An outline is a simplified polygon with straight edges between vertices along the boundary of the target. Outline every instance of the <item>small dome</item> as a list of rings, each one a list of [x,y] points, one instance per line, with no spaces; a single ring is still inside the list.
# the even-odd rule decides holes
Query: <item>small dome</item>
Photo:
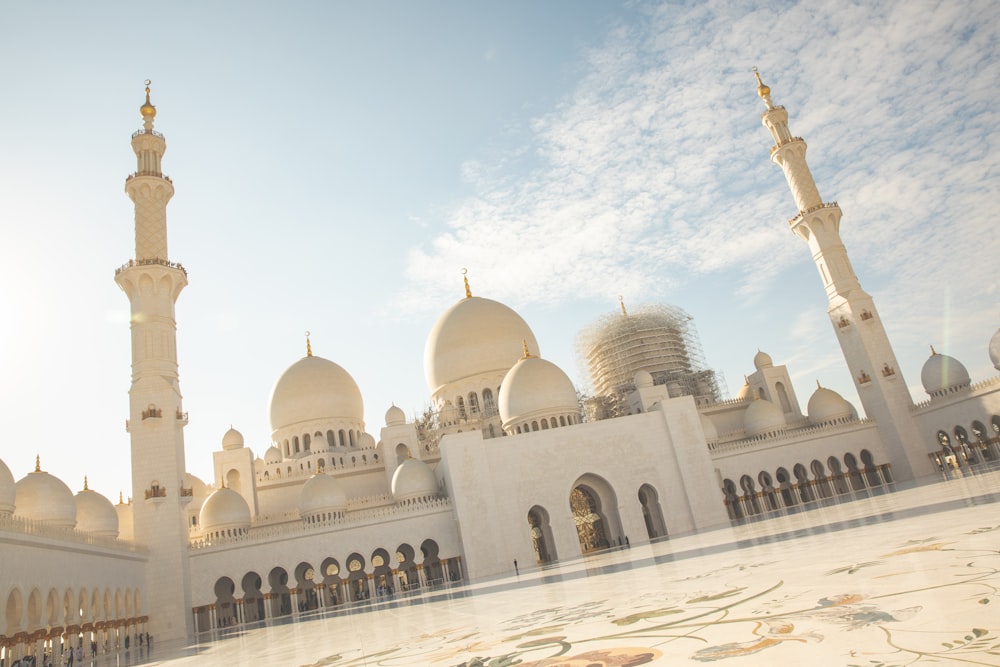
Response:
[[[422,461],[412,458],[403,462],[394,472],[391,483],[392,496],[396,502],[436,496],[438,492],[438,483],[433,471]]]
[[[114,506],[118,521],[118,535],[119,539],[131,542],[134,541],[134,518],[133,507],[131,503],[125,503],[120,496],[119,503]]]
[[[206,483],[196,476],[186,471],[184,478],[184,487],[192,490],[193,497],[205,499],[210,494],[211,489]]]
[[[853,418],[854,412],[853,406],[838,393],[826,388],[818,387],[809,399],[807,407],[808,421],[814,425]]]
[[[281,450],[277,446],[273,445],[266,450],[264,459],[266,464],[274,464],[279,463],[284,459]]]
[[[989,345],[989,356],[991,361],[996,369],[1000,371],[1000,329],[998,329],[991,338]]]
[[[303,518],[319,514],[332,513],[342,513],[347,510],[348,500],[344,488],[340,481],[326,474],[320,473],[314,475],[302,486],[299,496],[298,506],[300,514]]]
[[[932,349],[932,354],[923,367],[921,373],[921,380],[925,390],[930,396],[939,396],[951,390],[966,387],[971,384],[969,373],[962,363],[950,356],[937,353]]]
[[[374,449],[376,446],[376,442],[374,438],[371,434],[365,432],[360,435],[358,439],[358,444],[359,448],[366,449]]]
[[[759,398],[750,404],[744,414],[744,427],[747,437],[753,437],[773,432],[786,430],[787,426],[784,415],[780,407],[765,399]]]
[[[529,356],[522,359],[507,373],[502,382],[498,398],[499,412],[504,429],[513,422],[531,418],[575,414],[579,412],[578,400],[575,388],[567,375],[553,363],[534,356]]]
[[[345,370],[335,363],[317,356],[306,356],[290,366],[279,378],[272,389],[270,400],[270,420],[272,432],[303,422],[325,419],[345,421],[363,425],[364,408],[361,393],[353,377]]]
[[[64,528],[73,528],[76,523],[76,504],[72,492],[62,481],[46,472],[42,471],[36,467],[36,471],[29,474],[15,484],[15,516]]]
[[[481,297],[469,297],[463,299],[450,308],[439,318],[429,334],[425,347],[424,363],[426,380],[431,393],[435,394],[447,385],[471,377],[486,374],[504,375],[522,355],[522,342],[526,342],[530,349],[537,352],[538,346],[533,333],[524,320],[514,311],[501,303]]]
[[[748,380],[745,378],[744,384],[742,386],[735,396],[734,398],[737,400],[743,400],[749,398],[751,395],[751,389]]]
[[[633,381],[636,388],[645,388],[653,386],[653,376],[647,371],[641,370],[635,373]]]
[[[13,513],[15,506],[15,485],[13,476],[4,462],[0,459],[0,517],[9,515]]]
[[[76,513],[76,529],[96,536],[116,538],[119,533],[119,518],[114,506],[106,497],[92,490],[86,488],[75,495]]]
[[[201,509],[199,517],[199,524],[204,532],[211,534],[229,530],[240,532],[246,531],[250,527],[251,517],[249,508],[243,497],[234,490],[227,488],[222,488],[213,492],[206,500]]]
[[[719,437],[717,428],[712,420],[704,414],[700,414],[700,420],[705,436],[706,442],[713,442],[718,441]]]
[[[754,357],[753,362],[756,370],[760,370],[772,367],[773,363],[771,356],[763,351],[759,351]]]
[[[224,435],[222,439],[222,446],[224,450],[232,450],[239,449],[244,447],[244,439],[241,433],[237,430],[231,427]]]
[[[395,426],[404,425],[406,422],[406,416],[402,409],[394,405],[392,405],[385,414],[385,422],[386,426]]]

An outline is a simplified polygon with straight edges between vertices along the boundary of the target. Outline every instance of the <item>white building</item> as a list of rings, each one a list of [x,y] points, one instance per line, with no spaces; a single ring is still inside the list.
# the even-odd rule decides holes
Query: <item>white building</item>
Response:
[[[186,472],[183,431],[187,422],[177,372],[174,303],[187,282],[185,269],[167,255],[166,207],[174,188],[160,169],[166,141],[153,127],[156,111],[147,97],[141,108],[143,127],[131,137],[139,166],[125,186],[135,205],[136,255],[115,274],[132,308],[132,375],[129,424],[134,500],[116,505],[86,487],[76,495],[40,467],[17,481],[0,461],[0,649],[6,658],[58,648],[61,642],[96,642],[99,651],[114,651],[129,637],[149,631],[159,640],[190,641],[200,632],[328,607],[356,605],[384,595],[421,595],[428,588],[509,573],[515,561],[524,569],[628,542],[635,544],[885,485],[1000,458],[1000,376],[974,385],[958,361],[933,353],[920,373],[930,399],[913,406],[872,297],[863,291],[839,236],[840,208],[821,199],[805,160],[805,141],[790,134],[786,114],[758,77],[764,124],[775,139],[771,158],[785,171],[798,211],[789,225],[809,246],[828,296],[830,316],[867,416],[829,389],[818,387],[802,411],[786,369],[761,352],[736,398],[717,402],[674,397],[645,370],[634,374],[627,416],[584,423],[573,384],[562,370],[543,359],[529,325],[510,308],[470,292],[442,315],[427,338],[425,372],[434,411],[412,423],[393,405],[377,435],[367,432],[359,386],[342,366],[313,354],[311,347],[276,380],[270,400],[271,447],[256,459],[238,431],[228,430],[214,456],[214,479],[207,484]],[[999,331],[989,343],[990,358],[1000,370]]]

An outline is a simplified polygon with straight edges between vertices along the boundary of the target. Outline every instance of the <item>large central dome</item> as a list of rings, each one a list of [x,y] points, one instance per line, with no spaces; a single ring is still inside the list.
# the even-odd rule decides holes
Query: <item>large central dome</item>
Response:
[[[306,356],[289,367],[278,379],[271,392],[270,405],[270,419],[272,432],[303,422],[324,419],[343,420],[363,424],[364,407],[361,393],[353,377],[344,369],[334,362],[315,356]]]
[[[424,359],[426,380],[430,391],[435,395],[443,386],[474,376],[495,372],[501,377],[521,358],[524,341],[533,352],[539,350],[534,336],[527,324],[515,311],[500,303],[489,299],[473,296],[462,299],[448,310],[438,319],[427,340]]]

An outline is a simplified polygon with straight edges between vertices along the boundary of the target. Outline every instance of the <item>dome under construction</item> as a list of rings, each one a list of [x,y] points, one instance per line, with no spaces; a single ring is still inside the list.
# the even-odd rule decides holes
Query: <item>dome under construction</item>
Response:
[[[707,369],[692,317],[679,307],[662,304],[644,305],[632,312],[627,312],[623,304],[620,311],[603,316],[581,331],[577,338],[577,352],[579,363],[589,371],[593,391],[598,396],[607,397],[630,390],[636,373],[643,370],[651,374],[654,384],[667,385],[671,397],[690,395],[702,400],[715,401],[721,397],[715,371]]]

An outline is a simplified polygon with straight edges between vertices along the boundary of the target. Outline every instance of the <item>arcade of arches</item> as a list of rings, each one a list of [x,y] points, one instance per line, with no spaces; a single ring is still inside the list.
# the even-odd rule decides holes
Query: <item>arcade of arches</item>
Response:
[[[931,454],[932,458],[939,469],[946,470],[970,467],[987,462],[995,462],[1000,460],[1000,416],[993,415],[988,428],[982,421],[976,420],[971,423],[968,430],[960,424],[948,430],[942,429],[937,431],[936,439],[940,446],[940,450]]]
[[[262,575],[255,571],[246,572],[237,582],[226,575],[217,579],[213,591],[214,603],[193,608],[196,632],[203,632],[233,626],[257,623],[272,618],[288,616],[295,618],[302,614],[324,609],[344,608],[394,596],[401,593],[413,594],[464,579],[461,557],[440,558],[438,544],[429,538],[420,545],[419,552],[406,542],[398,546],[392,556],[386,548],[378,548],[367,558],[356,551],[342,561],[332,556],[325,557],[316,568],[311,562],[301,562],[291,570],[277,565]]]
[[[117,653],[128,647],[129,636],[138,644],[138,637],[147,633],[148,616],[140,615],[140,594],[138,590],[71,588],[59,591],[53,587],[45,594],[38,588],[32,588],[26,595],[18,586],[9,590],[4,601],[2,634],[0,632],[0,664],[8,665],[25,656],[34,656],[38,664],[42,663],[42,656],[59,656],[71,648],[81,647],[88,657]]]
[[[761,471],[754,477],[746,473],[740,477],[738,485],[728,478],[723,481],[724,503],[731,519],[740,519],[750,516],[779,512],[792,507],[847,495],[875,487],[883,487],[893,481],[889,463],[876,464],[869,450],[861,450],[860,459],[851,453],[844,455],[843,461],[831,455],[825,464],[818,460],[813,460],[808,468],[802,463],[793,464],[791,475],[786,467],[778,467],[773,476],[767,471]]]
[[[628,544],[628,537],[623,533],[621,520],[617,512],[618,503],[614,489],[605,479],[592,474],[587,474],[578,479],[573,486],[567,499],[582,555]],[[529,533],[537,564],[545,564],[558,560],[551,528],[549,512],[543,506],[535,505],[526,513]],[[643,484],[636,494],[647,532],[647,537],[651,540],[666,537],[667,531],[657,491],[649,484]]]

